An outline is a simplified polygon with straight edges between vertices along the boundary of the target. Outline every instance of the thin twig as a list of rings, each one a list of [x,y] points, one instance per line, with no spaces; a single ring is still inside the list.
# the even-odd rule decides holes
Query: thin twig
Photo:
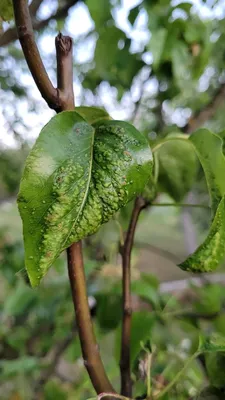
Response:
[[[121,381],[121,394],[125,396],[131,397],[132,395],[131,369],[130,364],[130,347],[131,325],[132,310],[131,293],[131,253],[133,245],[134,240],[134,236],[137,223],[140,213],[146,206],[146,201],[140,196],[136,198],[134,206],[132,213],[130,222],[123,247],[121,249],[122,260],[123,276],[123,317],[122,326],[121,349],[120,361]]]
[[[99,350],[93,330],[86,291],[86,283],[84,271],[81,242],[78,242],[71,245],[69,249],[67,249],[68,264],[68,268],[71,287],[75,311],[76,311],[76,317],[84,362],[95,390],[99,394],[103,392],[114,392],[114,390],[106,375],[99,352]]]
[[[49,78],[43,63],[38,49],[35,41],[33,29],[29,12],[28,4],[28,0],[13,0],[14,12],[18,35],[23,51],[26,60],[30,71],[37,86],[42,96],[46,101],[51,109],[58,109],[59,105],[58,92],[56,88],[52,84]]]

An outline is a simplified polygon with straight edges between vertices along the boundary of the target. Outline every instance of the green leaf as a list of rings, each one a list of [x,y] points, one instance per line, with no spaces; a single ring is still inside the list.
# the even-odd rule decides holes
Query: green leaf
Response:
[[[149,302],[154,305],[159,305],[159,300],[158,291],[156,287],[147,280],[147,276],[144,274],[142,274],[141,278],[137,280],[135,280],[132,284],[132,293],[136,294],[137,295],[141,298],[148,301]]]
[[[7,21],[11,20],[13,17],[13,10],[12,1],[10,0],[1,0],[0,7],[0,20]]]
[[[25,263],[32,286],[36,286],[62,251],[73,243],[97,231],[101,225],[109,220],[113,214],[143,190],[145,185],[150,177],[152,168],[152,153],[145,137],[127,122],[103,120],[93,126],[89,125],[76,111],[68,111],[59,114],[51,119],[49,123],[43,128],[30,154],[27,159],[18,197],[18,204],[23,223],[23,229],[25,248]]]
[[[97,31],[101,29],[108,20],[112,18],[110,10],[110,4],[109,2],[105,2],[105,0],[87,0],[86,3],[87,6],[92,19],[94,20],[96,28]]]
[[[139,9],[139,5],[135,7],[130,10],[129,14],[128,19],[131,25],[133,26],[137,17],[139,13],[140,7]]]
[[[225,158],[223,152],[223,140],[218,136],[205,129],[201,129],[189,137],[189,140],[193,145],[204,170],[205,175],[211,200],[212,213],[214,218],[208,235],[204,242],[198,248],[194,253],[187,258],[184,262],[179,265],[182,269],[195,272],[208,272],[216,269],[218,265],[222,262],[225,256],[225,248],[224,244],[225,238],[225,181],[224,177],[225,173]]]
[[[223,352],[210,353],[206,354],[206,362],[207,372],[209,377],[210,383],[214,386],[218,388],[225,388],[225,367],[224,369],[225,363],[225,351]]]
[[[4,313],[8,316],[13,316],[15,317],[24,314],[29,306],[34,303],[37,297],[35,291],[31,290],[32,289],[22,282],[19,282],[19,285],[16,287],[14,287],[13,292],[9,293],[7,298],[4,304]]]
[[[214,333],[209,337],[205,337],[201,335],[199,339],[198,353],[213,352],[225,352],[225,337],[220,335],[216,333]]]
[[[62,389],[60,385],[53,381],[48,381],[46,385],[44,387],[44,399],[47,400],[67,400],[68,398],[68,396],[66,392]]]
[[[181,201],[191,188],[195,180],[197,172],[197,167],[198,165],[196,155],[188,140],[183,140],[180,134],[170,134],[165,138],[165,142],[155,153],[158,160],[158,178],[159,190],[166,192],[177,202]],[[177,140],[166,140],[171,138],[177,138]]]
[[[179,264],[180,268],[187,271],[198,272],[209,272],[215,270],[217,267],[223,260],[225,256],[225,245],[224,247],[225,239],[225,197],[223,197],[220,203],[215,216],[208,235],[204,242],[199,246],[195,252],[191,255],[183,262]]]
[[[153,66],[157,68],[161,60],[161,56],[162,56],[166,39],[168,31],[164,28],[162,28],[155,31],[152,31],[152,34],[149,45],[149,49],[152,53],[153,57]]]
[[[217,135],[213,133],[206,129],[200,129],[195,133],[190,136],[189,139],[194,146],[195,150],[202,165],[206,179],[211,200],[211,205],[214,216],[223,195],[225,195],[225,181],[224,177],[225,171],[225,158],[223,152],[223,142],[221,138]],[[221,135],[222,138],[222,132]]]
[[[145,343],[149,339],[154,322],[154,317],[150,314],[143,311],[140,311],[133,313],[132,317],[131,330],[131,344],[130,351],[131,363],[133,364],[141,349],[141,342]],[[115,357],[119,362],[120,352],[120,346],[121,326],[117,331],[115,339]]]
[[[25,356],[23,356],[16,360],[4,360],[0,361],[1,377],[4,378],[22,374],[23,373],[29,373],[40,368],[40,362],[39,358],[35,357]]]
[[[121,320],[122,314],[121,308],[122,300],[121,296],[117,294],[110,292],[99,292],[101,293],[95,295],[97,302],[97,310],[96,317],[99,325],[103,330],[107,331],[115,329],[119,324]]]
[[[190,57],[187,46],[182,42],[181,41],[177,41],[176,45],[172,50],[171,54],[172,60],[172,64],[174,77],[178,86],[182,89],[183,89],[184,81],[189,81],[190,79]]]
[[[95,107],[91,107],[81,106],[80,107],[76,107],[76,112],[87,121],[91,125],[99,121],[100,120],[110,120],[111,118],[107,112],[103,109]]]
[[[106,80],[111,79],[111,77],[115,72],[115,59],[117,59],[119,52],[118,43],[121,39],[125,40],[126,37],[123,31],[114,26],[107,26],[100,36],[97,42],[95,50],[95,67],[96,73],[100,76],[102,80]]]

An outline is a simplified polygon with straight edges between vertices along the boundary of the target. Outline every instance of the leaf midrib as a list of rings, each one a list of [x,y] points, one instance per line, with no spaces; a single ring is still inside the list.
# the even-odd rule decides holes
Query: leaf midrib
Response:
[[[90,147],[91,151],[90,156],[90,166],[87,184],[86,190],[85,191],[83,200],[81,204],[80,209],[74,222],[72,225],[66,238],[62,245],[62,247],[63,249],[73,229],[76,224],[85,205],[88,195],[91,179],[92,174],[93,160],[94,141],[95,135],[95,130],[93,127],[93,132],[92,139]]]

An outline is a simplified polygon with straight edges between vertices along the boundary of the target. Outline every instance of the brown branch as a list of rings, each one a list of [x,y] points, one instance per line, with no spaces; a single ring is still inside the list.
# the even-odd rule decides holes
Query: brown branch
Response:
[[[134,236],[136,227],[140,213],[146,206],[145,200],[141,197],[137,197],[135,201],[134,207],[132,213],[130,222],[123,247],[121,249],[122,260],[123,276],[123,317],[122,326],[121,349],[120,360],[121,382],[121,394],[125,396],[132,397],[131,365],[130,367],[130,346],[131,324],[132,312],[131,289],[131,254],[134,240]]]
[[[41,5],[43,1],[44,0],[32,0],[32,1],[29,7],[30,15],[32,16],[36,16],[37,12]]]
[[[33,28],[35,31],[39,31],[46,27],[50,21],[54,19],[57,20],[66,18],[68,14],[69,9],[73,6],[77,4],[79,0],[69,0],[63,7],[59,8],[56,12],[45,19],[39,20],[34,19],[32,22]],[[14,28],[10,28],[6,31],[0,36],[0,47],[2,47],[7,45],[18,38],[16,27],[12,27]]]
[[[225,83],[220,86],[220,87],[216,92],[213,97],[209,104],[207,106],[203,107],[203,109],[198,112],[191,118],[190,119],[188,123],[182,130],[186,133],[190,133],[194,131],[203,125],[203,124],[214,116],[217,110],[221,105],[225,105]]]
[[[27,0],[13,0],[15,19],[18,35],[23,51],[26,60],[31,73],[36,84],[42,96],[46,101],[50,108],[57,109],[59,106],[58,91],[53,86],[50,80],[46,71],[38,50],[35,40]]]
[[[99,394],[103,392],[114,392],[114,390],[106,375],[105,371],[99,352],[99,350],[93,330],[86,291],[86,283],[84,271],[81,242],[72,244],[68,250],[67,248],[68,268],[71,288],[76,316],[77,326],[78,328],[81,345],[84,362],[95,390]]]
[[[58,93],[60,100],[60,110],[73,110],[75,107],[73,88],[73,63],[72,44],[72,40],[69,36],[64,36],[60,33],[56,38],[55,42],[56,46],[57,64],[57,79]]]

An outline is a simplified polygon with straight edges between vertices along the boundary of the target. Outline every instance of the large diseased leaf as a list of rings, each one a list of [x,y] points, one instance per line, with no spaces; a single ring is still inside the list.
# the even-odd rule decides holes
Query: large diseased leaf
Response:
[[[56,115],[43,129],[27,159],[18,197],[19,210],[23,221],[23,228],[25,247],[25,259],[27,271],[32,285],[37,285],[59,254],[72,243],[96,232],[101,225],[109,220],[115,212],[127,203],[138,193],[142,191],[151,174],[152,164],[152,154],[145,137],[132,126],[126,122],[101,120],[93,126],[89,125],[76,111],[68,111]]]
[[[195,252],[186,259],[183,263],[179,264],[181,268],[187,271],[198,272],[209,272],[215,270],[225,257],[225,197],[223,197],[220,203],[215,216],[208,235],[204,242],[199,246]]]
[[[189,139],[194,146],[195,150],[202,165],[205,175],[210,195],[213,214],[214,216],[220,200],[225,193],[225,157],[223,153],[223,142],[221,138],[217,135],[213,133],[206,129],[200,129],[195,133],[191,135]]]

